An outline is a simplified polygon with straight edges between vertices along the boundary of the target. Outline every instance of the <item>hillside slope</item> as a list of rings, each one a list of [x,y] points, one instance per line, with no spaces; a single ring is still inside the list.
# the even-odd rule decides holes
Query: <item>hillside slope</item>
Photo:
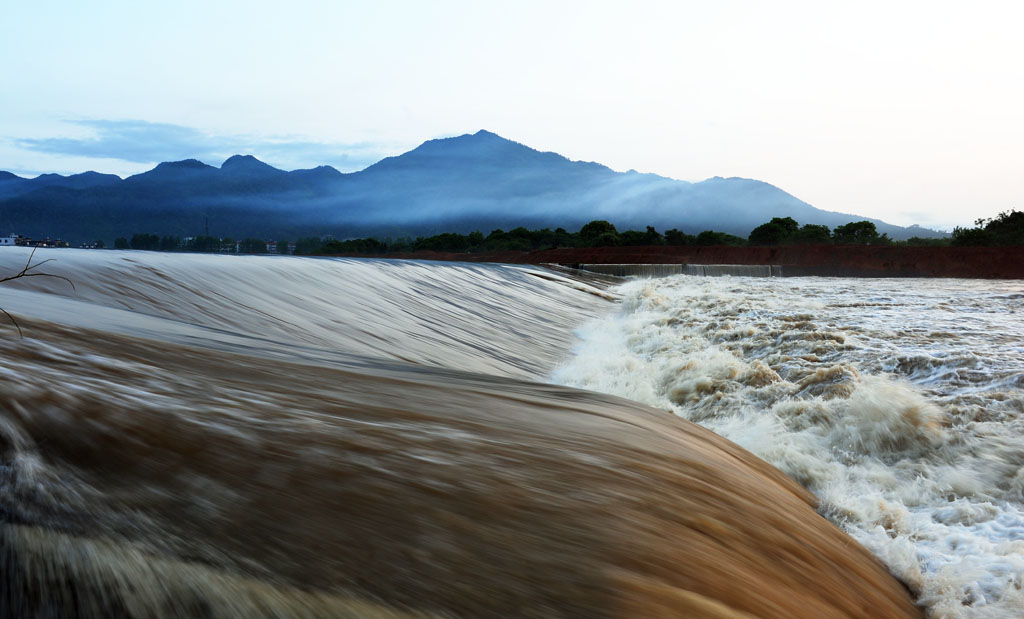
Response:
[[[597,163],[573,161],[555,153],[538,151],[484,130],[473,134],[428,141],[411,151],[383,160],[359,172],[343,174],[328,166],[288,172],[270,166],[249,155],[231,157],[218,168],[193,159],[161,163],[151,170],[125,179],[91,172],[66,177],[49,173],[31,180],[0,172],[0,229],[32,236],[56,236],[75,242],[127,236],[137,232],[185,236],[203,234],[208,221],[210,233],[218,236],[280,238],[331,234],[337,237],[418,235],[518,227],[563,227],[573,231],[592,219],[607,219],[621,229],[654,226],[660,230],[677,228],[692,234],[709,228],[744,236],[753,228],[774,217],[792,217],[802,223],[822,224],[834,227],[864,217],[821,210],[763,181],[718,177],[694,183],[634,172],[619,173]],[[874,220],[879,229],[895,239],[937,234],[930,230],[902,228]]]

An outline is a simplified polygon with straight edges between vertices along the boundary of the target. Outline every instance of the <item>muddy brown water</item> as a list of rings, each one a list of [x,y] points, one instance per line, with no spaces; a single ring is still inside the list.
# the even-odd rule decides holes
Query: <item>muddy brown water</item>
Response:
[[[0,303],[17,317],[25,336],[6,326],[0,338],[0,466],[3,570],[0,615],[26,617],[192,617],[919,617],[905,589],[868,552],[815,512],[812,494],[736,445],[677,416],[615,397],[540,382],[566,352],[573,327],[614,307],[602,287],[530,268],[289,259],[170,256],[132,252],[58,252],[48,269],[73,278],[77,291],[41,278],[4,291]],[[0,259],[8,269],[25,257],[9,253]]]

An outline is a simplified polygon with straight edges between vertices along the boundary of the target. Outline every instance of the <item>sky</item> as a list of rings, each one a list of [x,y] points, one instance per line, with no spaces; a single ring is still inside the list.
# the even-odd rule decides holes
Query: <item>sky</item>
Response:
[[[285,170],[328,164],[349,172],[413,148],[425,140],[487,130],[532,147],[624,171],[632,169],[695,182],[714,176],[755,178],[775,185],[819,208],[949,230],[1024,204],[1024,2],[862,1],[575,2],[397,1],[192,2],[0,0],[0,168],[24,176],[93,170],[125,176],[149,169],[159,162],[194,157],[216,166],[235,153],[250,154]]]

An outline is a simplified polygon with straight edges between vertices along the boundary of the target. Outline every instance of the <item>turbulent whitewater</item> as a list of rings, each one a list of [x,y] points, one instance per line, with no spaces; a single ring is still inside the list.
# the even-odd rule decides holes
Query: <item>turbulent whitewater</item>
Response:
[[[632,281],[616,290],[624,298],[618,311],[584,326],[576,356],[557,371],[557,382],[623,396],[680,415],[732,440],[779,468],[820,498],[819,511],[880,557],[935,617],[1020,617],[1024,615],[1024,285],[1020,281],[718,278],[678,277]]]
[[[996,549],[996,529],[1013,530],[1011,503],[1021,484],[1009,471],[1018,446],[1002,431],[1017,418],[1016,377],[1007,373],[1001,407],[987,407],[993,387],[970,379],[1002,361],[978,350],[953,373],[967,377],[954,402],[879,381],[868,395],[903,398],[899,415],[861,402],[858,424],[839,423],[872,376],[886,371],[857,356],[856,336],[873,346],[901,346],[897,340],[873,342],[871,313],[807,345],[789,342],[812,327],[780,330],[777,353],[756,353],[758,322],[713,316],[726,305],[714,295],[701,307],[631,284],[620,291],[551,270],[509,266],[272,257],[174,255],[127,251],[50,250],[37,253],[42,269],[69,279],[25,278],[0,286],[0,305],[19,323],[0,326],[0,616],[41,617],[914,617],[921,614],[905,587],[867,550],[815,511],[818,501],[797,480],[821,495],[820,509],[881,556],[927,604],[945,613],[944,594],[931,585],[952,537],[933,543],[934,566],[915,559],[917,521],[925,516],[963,530],[962,545],[990,543],[1005,567],[979,557],[973,603],[1008,609],[1017,565],[1011,532]],[[730,433],[729,423],[757,431],[762,445],[731,432],[791,475],[791,479],[741,447],[671,413],[670,408]],[[794,300],[749,282],[717,296],[775,299],[796,325],[814,321]],[[903,365],[942,377],[942,349],[909,353]],[[990,427],[985,445],[953,430],[955,409]],[[671,361],[658,362],[659,332],[682,334],[693,331]],[[550,384],[557,366],[559,379],[649,400],[662,410],[610,395]],[[0,254],[0,271],[15,272],[25,264],[28,252],[7,247]],[[623,330],[621,323],[637,320],[664,298],[658,324]],[[569,357],[575,329],[586,323],[580,357]],[[933,486],[946,493],[945,510],[928,508]],[[591,355],[594,338],[623,345]],[[637,379],[651,382],[650,393],[625,387]],[[772,422],[741,418],[754,408]],[[855,525],[883,517],[880,530]],[[981,469],[982,461],[1003,462],[999,470]],[[959,334],[963,324],[934,327]]]

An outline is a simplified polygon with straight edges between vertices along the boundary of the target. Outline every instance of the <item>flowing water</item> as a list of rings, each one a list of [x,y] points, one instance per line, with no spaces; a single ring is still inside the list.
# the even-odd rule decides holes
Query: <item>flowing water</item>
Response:
[[[0,328],[0,615],[22,617],[912,617],[921,615],[906,588],[935,616],[1019,616],[1021,577],[1020,332],[1014,321],[1020,288],[1000,283],[664,279],[615,287],[539,268],[390,261],[182,255],[124,251],[38,251],[44,270],[70,279],[23,278],[0,287],[0,305],[18,321]],[[2,272],[20,270],[29,254],[13,247],[0,253]],[[688,417],[743,445],[788,475],[727,440],[680,417]]]
[[[576,356],[555,373],[559,383],[623,396],[692,420],[732,440],[780,469],[820,498],[819,511],[880,557],[935,617],[1024,617],[1024,283],[977,280],[703,278],[679,276],[661,279],[632,281],[616,290],[624,298],[618,310],[583,327]]]

